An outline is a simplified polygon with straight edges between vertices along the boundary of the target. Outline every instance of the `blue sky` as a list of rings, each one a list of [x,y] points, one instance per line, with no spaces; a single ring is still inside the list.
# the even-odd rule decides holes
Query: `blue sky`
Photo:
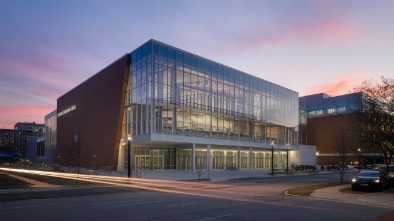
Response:
[[[155,39],[248,73],[299,92],[301,96],[316,93],[325,92],[333,96],[347,93],[367,79],[380,80],[380,76],[393,78],[394,34],[392,26],[394,14],[394,1],[348,0],[326,1],[288,0],[204,1],[157,1],[90,0],[68,1],[38,0],[0,0],[0,128],[12,128],[16,122],[32,122],[43,123],[45,115],[56,109],[56,99],[112,62],[150,39]]]

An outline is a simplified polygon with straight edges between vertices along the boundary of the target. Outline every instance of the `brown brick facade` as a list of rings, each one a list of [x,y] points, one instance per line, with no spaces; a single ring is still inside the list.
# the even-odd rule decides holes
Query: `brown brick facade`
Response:
[[[316,146],[316,151],[320,154],[317,157],[317,165],[336,165],[340,164],[339,156],[323,156],[326,154],[332,155],[337,154],[333,146],[335,137],[337,132],[342,124],[351,123],[353,119],[351,114],[342,114],[338,115],[326,116],[321,117],[309,118],[307,120],[307,144]],[[357,161],[357,157],[349,157],[348,160],[350,162],[344,162],[347,164],[354,163]]]
[[[86,163],[89,163],[89,167],[96,169],[105,166],[110,166],[112,170],[116,170],[118,162],[119,146],[122,135],[122,131],[125,99],[129,70],[129,66],[130,60],[129,55],[125,55],[101,71],[62,96],[57,101],[57,108],[58,114],[67,109],[74,106],[76,107],[63,112],[63,115],[58,115],[57,124],[57,137],[58,159],[60,163],[70,165],[70,157],[69,150],[75,148],[80,149],[84,164],[83,167],[87,167]],[[74,134],[78,134],[78,144],[74,143]]]

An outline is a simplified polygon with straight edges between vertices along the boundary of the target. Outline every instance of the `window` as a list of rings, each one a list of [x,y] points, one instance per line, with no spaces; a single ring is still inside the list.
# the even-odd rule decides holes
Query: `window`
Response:
[[[335,114],[335,108],[329,108],[328,110],[327,108],[327,113],[330,114]]]
[[[308,111],[308,116],[316,116],[316,111],[314,110],[310,111]]]
[[[342,113],[346,111],[346,107],[337,107],[337,111],[338,113]]]

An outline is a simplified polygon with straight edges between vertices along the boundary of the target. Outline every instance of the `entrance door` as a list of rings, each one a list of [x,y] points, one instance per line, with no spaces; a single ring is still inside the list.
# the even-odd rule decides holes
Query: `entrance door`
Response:
[[[136,156],[135,157],[135,168],[139,168],[143,170],[149,170],[150,168],[150,156],[142,155],[138,155]]]
[[[153,159],[153,164],[154,170],[162,170],[163,168],[163,156],[154,156]]]

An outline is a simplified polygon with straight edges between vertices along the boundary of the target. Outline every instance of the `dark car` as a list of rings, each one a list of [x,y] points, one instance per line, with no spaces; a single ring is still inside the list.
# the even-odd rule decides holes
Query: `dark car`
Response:
[[[356,190],[360,188],[373,189],[380,191],[384,191],[383,190],[388,187],[389,176],[386,172],[379,170],[361,170],[356,176],[352,178],[352,180],[351,184],[352,190]]]
[[[394,165],[389,165],[389,182],[391,185],[389,186],[394,187]]]

